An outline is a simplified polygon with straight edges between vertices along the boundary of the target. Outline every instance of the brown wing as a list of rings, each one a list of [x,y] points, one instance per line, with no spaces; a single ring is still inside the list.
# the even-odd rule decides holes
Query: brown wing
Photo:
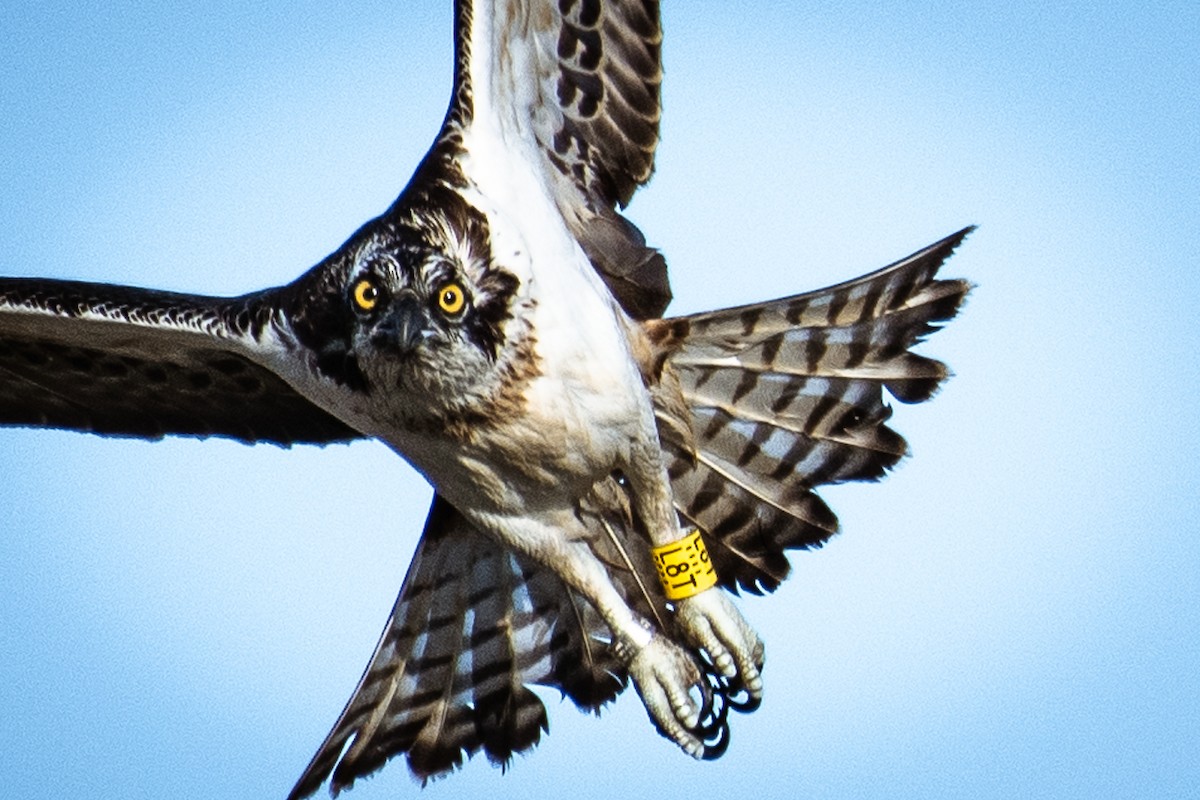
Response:
[[[774,589],[790,571],[785,549],[818,547],[837,531],[837,518],[812,489],[820,485],[856,480],[878,480],[908,452],[904,439],[884,424],[892,414],[883,391],[904,403],[927,401],[949,373],[942,363],[913,353],[909,349],[956,313],[970,286],[962,280],[934,280],[938,269],[971,229],[965,229],[875,273],[834,287],[774,301],[654,323],[683,340],[668,360],[690,412],[695,442],[685,442],[670,426],[660,427],[679,513],[703,529],[724,585],[757,593]]]
[[[87,432],[155,439],[166,435],[223,436],[249,442],[322,443],[355,439],[361,435],[293,391],[281,378],[247,356],[253,345],[251,331],[271,310],[269,293],[233,299],[211,298],[110,285],[40,279],[0,279],[0,425],[64,428]]]
[[[472,125],[481,114],[492,113],[536,143],[541,163],[537,165],[565,220],[618,300],[636,319],[660,316],[670,299],[665,262],[655,250],[646,247],[641,233],[617,212],[651,176],[659,137],[662,33],[656,0],[459,0],[457,35],[458,89],[443,137],[453,139],[457,127]]]
[[[626,686],[625,672],[608,650],[609,630],[597,613],[549,570],[507,550],[475,530],[445,501],[436,496],[422,538],[376,650],[347,706],[289,796],[294,799],[312,795],[332,772],[331,790],[335,794],[383,765],[393,755],[405,753],[412,773],[422,779],[455,769],[469,756],[482,750],[493,763],[505,764],[514,754],[535,746],[548,725],[544,705],[527,685],[539,684],[558,688],[581,708],[593,710],[615,697]]]

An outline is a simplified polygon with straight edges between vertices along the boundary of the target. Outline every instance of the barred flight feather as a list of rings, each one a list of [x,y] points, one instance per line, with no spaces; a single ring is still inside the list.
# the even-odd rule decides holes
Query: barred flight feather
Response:
[[[660,319],[671,296],[665,260],[619,212],[653,173],[661,115],[661,30],[658,0],[456,0],[455,90],[442,131],[410,185],[386,214],[359,229],[341,249],[288,286],[232,298],[211,298],[107,285],[39,279],[0,279],[0,424],[44,426],[149,438],[167,435],[228,436],[248,442],[323,443],[364,438],[359,429],[384,430],[392,445],[409,440],[416,386],[440,386],[434,407],[470,409],[463,417],[520,438],[534,416],[509,418],[543,395],[505,380],[497,401],[490,382],[466,379],[481,349],[497,370],[554,377],[562,362],[528,353],[526,341],[549,341],[535,327],[547,318],[530,310],[576,298],[555,295],[574,281],[534,281],[507,270],[508,242],[527,241],[516,264],[562,252],[567,231],[628,316],[645,326],[632,344],[653,400],[664,457],[680,517],[702,529],[724,587],[759,593],[775,589],[790,571],[786,550],[819,546],[837,531],[837,518],[813,490],[823,484],[878,479],[906,453],[905,441],[889,427],[884,391],[903,403],[927,400],[948,374],[944,365],[909,350],[956,312],[969,285],[934,277],[969,228],[878,272],[827,289],[770,302],[668,320]],[[539,742],[548,720],[533,684],[557,688],[581,709],[596,711],[626,688],[628,676],[608,626],[572,584],[596,600],[612,599],[602,581],[578,578],[579,566],[600,562],[627,607],[695,659],[705,711],[695,730],[708,757],[719,756],[727,742],[726,712],[757,707],[757,673],[726,681],[696,642],[699,621],[741,620],[731,609],[673,616],[654,573],[645,525],[671,536],[674,519],[637,520],[630,507],[631,485],[642,482],[643,499],[665,496],[657,470],[623,477],[608,470],[639,469],[632,458],[612,458],[607,444],[580,460],[604,476],[585,498],[568,497],[585,532],[569,534],[593,550],[586,559],[550,558],[542,565],[478,531],[439,494],[377,648],[345,709],[289,797],[308,797],[330,776],[334,795],[401,753],[421,781],[455,769],[476,752],[501,765]],[[440,348],[437,368],[375,344],[385,328],[350,307],[347,281],[372,258],[394,262],[391,290],[427,281],[467,250],[488,263],[467,311],[424,330]],[[538,201],[552,201],[566,230],[508,204],[514,175],[542,180]],[[592,445],[580,422],[608,420],[582,401],[563,447]],[[761,651],[749,628],[736,637],[741,675]],[[502,481],[511,465],[506,447],[495,457],[467,452]],[[391,399],[366,378],[405,371]],[[673,673],[663,686],[694,681],[656,651],[643,651]],[[525,268],[524,276],[590,267],[580,262]],[[637,623],[607,609],[626,640]],[[600,362],[609,375],[628,375],[627,364]],[[610,331],[609,316],[580,330]],[[665,711],[646,705],[661,733]],[[525,334],[501,336],[508,319]]]
[[[454,770],[469,756],[481,751],[494,763],[505,765],[514,754],[535,746],[548,726],[545,707],[528,685],[539,684],[558,688],[581,708],[593,711],[614,698],[626,685],[626,674],[607,646],[611,634],[597,613],[548,569],[504,548],[472,527],[438,496],[394,609],[365,672],[343,713],[289,796],[298,799],[314,792],[332,772],[331,790],[336,794],[398,753],[406,753],[411,773],[422,780]]]

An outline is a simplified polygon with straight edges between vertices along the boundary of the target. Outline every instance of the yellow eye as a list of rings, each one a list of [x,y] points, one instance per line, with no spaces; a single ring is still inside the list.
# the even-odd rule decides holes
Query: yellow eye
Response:
[[[450,283],[445,286],[439,291],[438,298],[439,307],[445,313],[449,315],[455,315],[461,312],[465,306],[466,300],[465,292],[458,284]]]
[[[353,300],[356,306],[360,311],[367,312],[374,310],[377,306],[380,300],[380,292],[374,281],[369,278],[361,278],[354,286],[352,293]]]

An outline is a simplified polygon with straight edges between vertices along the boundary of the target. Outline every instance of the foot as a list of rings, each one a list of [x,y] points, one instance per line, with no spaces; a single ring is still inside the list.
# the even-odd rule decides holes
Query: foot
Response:
[[[693,642],[707,653],[712,664],[723,676],[738,685],[748,693],[754,706],[762,699],[763,685],[760,672],[764,661],[764,649],[761,641],[726,594],[717,588],[675,602],[677,620]]]
[[[661,636],[656,635],[635,653],[628,666],[629,673],[652,721],[662,735],[671,740],[692,757],[699,759],[705,755],[705,744],[694,732],[699,722],[701,710],[691,695],[691,690],[700,682],[701,676],[693,660],[683,649]]]

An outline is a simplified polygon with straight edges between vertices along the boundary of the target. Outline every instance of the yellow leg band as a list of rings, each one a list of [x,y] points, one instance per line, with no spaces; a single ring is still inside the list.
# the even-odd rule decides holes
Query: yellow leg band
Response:
[[[668,600],[678,600],[693,596],[710,588],[716,584],[717,576],[699,530],[694,530],[691,534],[668,544],[652,548],[651,552],[662,585]]]

